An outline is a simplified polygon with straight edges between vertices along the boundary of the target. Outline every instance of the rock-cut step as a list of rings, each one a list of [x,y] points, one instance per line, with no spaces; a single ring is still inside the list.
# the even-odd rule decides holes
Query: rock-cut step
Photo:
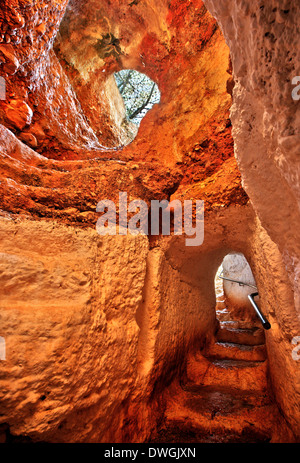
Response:
[[[207,352],[208,356],[213,359],[236,360],[241,360],[253,362],[260,362],[265,361],[267,357],[266,348],[264,344],[260,345],[246,345],[229,342],[216,341],[208,347]]]
[[[263,329],[255,327],[253,328],[234,328],[229,324],[225,326],[222,324],[216,335],[217,341],[244,345],[253,346],[261,345],[265,343],[265,334]]]
[[[182,388],[176,386],[176,390],[170,391],[164,418],[156,437],[151,442],[165,442],[174,443],[179,442],[190,443],[194,442],[205,443],[226,443],[235,442],[246,443],[269,442],[272,434],[274,416],[278,412],[267,395],[256,391],[241,391],[233,390],[227,386],[218,387],[202,386],[188,383]]]
[[[187,381],[200,386],[205,386],[220,387],[224,386],[238,390],[267,391],[267,361],[252,361],[237,359],[229,359],[209,357],[204,357],[200,352],[193,355],[190,355],[187,361],[186,375]]]

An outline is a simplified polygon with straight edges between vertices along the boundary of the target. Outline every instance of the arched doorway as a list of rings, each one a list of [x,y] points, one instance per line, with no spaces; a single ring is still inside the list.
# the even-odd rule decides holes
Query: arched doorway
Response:
[[[216,308],[217,317],[220,322],[231,323],[240,327],[249,326],[249,325],[269,329],[270,326],[267,320],[263,315],[260,309],[259,302],[259,295],[257,285],[249,263],[242,253],[232,252],[225,256],[215,276]]]

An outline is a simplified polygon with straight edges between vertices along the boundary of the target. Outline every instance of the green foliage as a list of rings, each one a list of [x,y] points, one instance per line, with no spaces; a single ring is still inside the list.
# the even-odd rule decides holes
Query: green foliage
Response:
[[[148,111],[152,108],[154,104],[159,103],[160,99],[160,93],[157,84],[154,82],[146,75],[134,70],[123,70],[114,74],[117,86],[123,98],[125,105],[127,118],[138,126],[142,119]]]

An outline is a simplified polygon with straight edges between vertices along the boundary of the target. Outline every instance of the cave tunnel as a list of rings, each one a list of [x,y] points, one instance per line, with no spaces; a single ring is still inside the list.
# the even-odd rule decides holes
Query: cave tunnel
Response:
[[[298,340],[300,332],[300,257],[299,166],[297,161],[299,146],[298,100],[292,83],[299,67],[299,3],[288,1],[257,2],[217,0],[166,1],[44,0],[43,6],[33,0],[3,0],[0,13],[0,342],[0,442],[99,443],[300,443],[299,380]],[[118,203],[122,191],[130,203],[151,207],[152,201],[204,201],[204,239],[199,246],[186,246],[186,234],[176,232],[173,210],[169,235],[130,234],[124,224],[134,210]],[[149,77],[151,84],[143,102],[128,110],[122,93],[131,71]],[[96,229],[102,199],[115,206],[115,234],[100,234]],[[258,292],[253,301],[271,326],[263,327],[248,296]],[[142,120],[132,120],[144,114],[150,101],[154,104]]]

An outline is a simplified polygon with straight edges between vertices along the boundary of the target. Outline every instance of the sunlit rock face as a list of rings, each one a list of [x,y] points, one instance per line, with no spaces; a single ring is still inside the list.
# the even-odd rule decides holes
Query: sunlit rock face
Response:
[[[261,8],[242,2],[225,7],[225,2],[206,1],[209,12],[200,0],[189,2],[174,1],[65,1],[3,0],[0,13],[0,74],[6,79],[6,99],[0,102],[0,166],[1,336],[5,342],[5,360],[0,362],[1,400],[1,426],[12,439],[21,436],[37,441],[62,442],[140,442],[148,440],[163,416],[162,394],[174,380],[185,378],[188,354],[201,351],[213,340],[218,326],[215,310],[214,276],[225,255],[232,251],[243,253],[251,266],[259,290],[262,309],[273,325],[266,337],[268,356],[268,378],[287,424],[281,427],[275,413],[271,440],[283,441],[287,425],[289,440],[299,436],[299,395],[298,364],[292,356],[291,338],[300,334],[297,300],[298,212],[296,204],[297,172],[295,167],[296,103],[289,100],[288,88],[297,55],[286,58],[287,46],[296,41],[296,11],[279,5]],[[97,203],[104,198],[117,202],[120,190],[128,193],[129,200],[143,199],[148,205],[152,199],[201,199],[205,201],[205,237],[202,247],[186,249],[184,237],[100,236],[96,233]],[[144,117],[135,140],[128,144],[132,127],[124,122],[125,108],[114,81],[113,73],[126,68],[143,72],[158,84],[162,100]],[[230,429],[230,418],[224,418],[222,432]],[[216,15],[227,41],[227,45],[218,24],[212,15]],[[234,141],[231,132],[231,118],[234,125]],[[264,416],[258,418],[263,428]]]
[[[41,4],[20,0],[15,2],[7,1],[2,2],[1,14],[1,75],[5,76],[7,87],[7,103],[1,102],[0,119],[5,126],[9,121],[9,126],[17,135],[23,131],[31,133],[36,137],[40,152],[45,146],[48,152],[54,139],[56,147],[62,144],[66,147],[76,143],[88,147],[98,147],[99,143],[88,125],[82,112],[78,101],[68,81],[62,72],[61,67],[52,49],[55,37],[66,7],[67,1],[46,1]],[[26,104],[34,114],[30,121],[24,117],[24,125],[19,123],[17,119],[11,120],[11,102],[18,101],[18,108]]]

